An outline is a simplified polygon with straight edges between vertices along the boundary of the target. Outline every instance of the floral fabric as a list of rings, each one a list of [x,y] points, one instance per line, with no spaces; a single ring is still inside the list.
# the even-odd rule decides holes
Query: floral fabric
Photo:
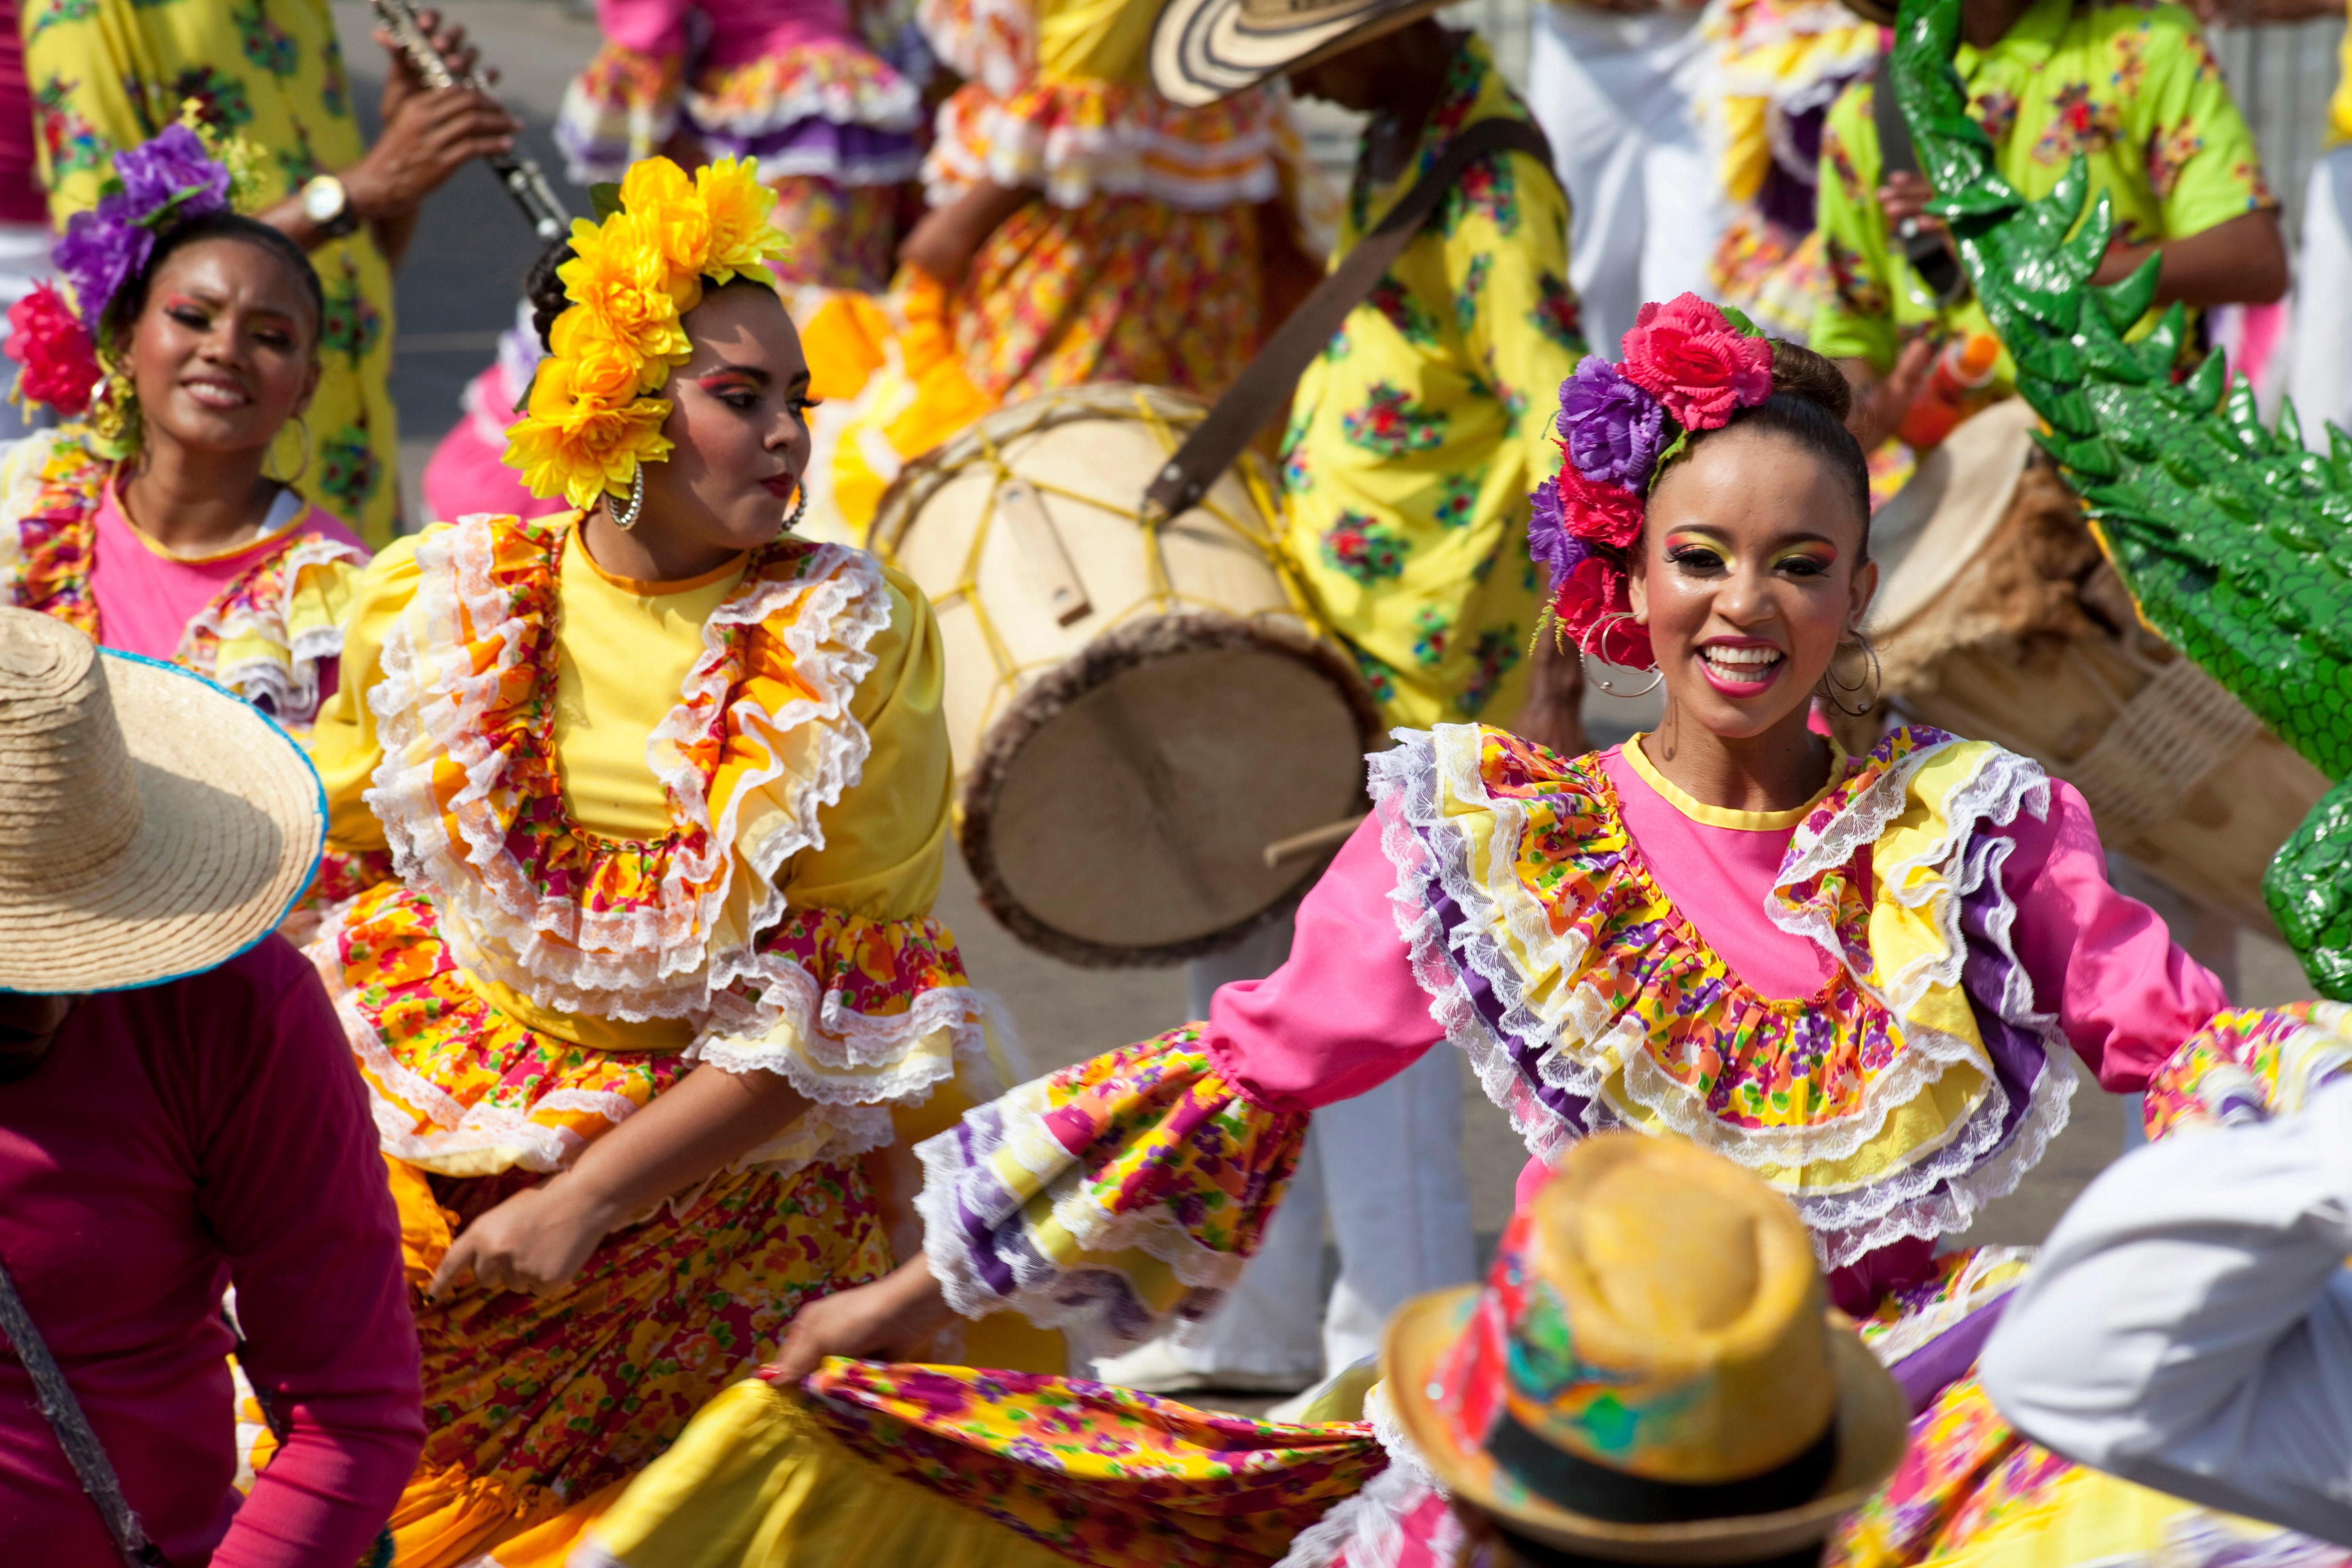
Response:
[[[91,207],[117,152],[147,142],[178,120],[184,100],[195,100],[204,121],[221,132],[255,141],[268,154],[279,194],[290,196],[313,176],[357,163],[364,148],[333,20],[324,0],[28,0],[21,16],[42,184],[49,190],[51,223]],[[302,422],[280,437],[273,470],[304,475],[305,488],[373,547],[388,542],[397,510],[397,419],[388,385],[394,328],[390,267],[367,228],[310,253],[325,289],[320,383]]]
[[[1272,1110],[1250,1101],[1215,1071],[1193,1025],[1040,1078],[967,1113],[955,1128],[917,1146],[926,1178],[918,1204],[926,1222],[926,1248],[950,1302],[969,1318],[1014,1306],[1043,1327],[1090,1321],[1116,1339],[1141,1339],[1170,1314],[1196,1319],[1213,1308],[1252,1252],[1292,1173],[1308,1120],[1303,1113]]]
[[[1321,616],[1345,638],[1389,723],[1416,726],[1516,711],[1543,589],[1527,545],[1528,493],[1558,467],[1548,418],[1557,388],[1586,352],[1577,302],[1568,282],[1566,197],[1549,172],[1521,153],[1502,152],[1473,165],[1300,381],[1283,447],[1284,538]],[[1401,198],[1454,134],[1483,120],[1529,118],[1477,39],[1464,37],[1413,162],[1397,182],[1377,190],[1360,163],[1334,254],[1342,255]]]
[[[2242,1124],[2299,1110],[2321,1086],[2352,1071],[2352,1005],[2322,1002],[2224,1013],[2182,1047],[2151,1081],[2145,1094],[2144,1121],[2149,1138],[2162,1137],[2181,1128]]]
[[[321,702],[321,670],[341,650],[340,618],[366,555],[347,543],[296,526],[275,546],[255,555],[184,627],[173,658],[259,707],[299,736],[308,731]],[[7,603],[62,619],[103,644],[107,640],[92,581],[97,566],[97,514],[116,465],[96,456],[73,427],[35,434],[0,458],[0,589]]]
[[[462,1287],[446,1305],[417,1304],[427,1443],[391,1523],[401,1568],[454,1568],[487,1560],[502,1546],[568,1542],[609,1502],[626,1480],[671,1445],[700,1407],[776,1353],[790,1320],[809,1301],[881,1276],[893,1262],[873,1194],[857,1163],[817,1163],[793,1173],[733,1170],[605,1237],[565,1289],[548,1297]],[[408,1274],[421,1287],[463,1226],[536,1178],[520,1171],[488,1181],[433,1177],[397,1163],[392,1168]]]
[[[2080,153],[2087,159],[2092,195],[2108,195],[2119,237],[2139,243],[2189,236],[2278,202],[2263,178],[2258,153],[2200,26],[2188,10],[2170,4],[2037,0],[2000,42],[1985,51],[1962,43],[1954,62],[1970,94],[1970,113],[1991,139],[2000,173],[2029,200],[2048,194]],[[1890,237],[1876,195],[1882,165],[1869,82],[1849,88],[1833,107],[1822,140],[1819,180],[1819,221],[1833,289],[1812,320],[1811,347],[1832,357],[1860,358],[1890,369],[1901,334],[1927,325],[1948,333],[1992,332],[1975,300],[1940,310]],[[1999,386],[2013,385],[2014,369],[2004,352],[1995,374]]]
[[[2041,771],[2014,755],[1921,727],[1895,731],[1818,803],[1790,840],[1766,913],[1783,930],[1810,939],[1839,963],[1822,995],[1778,1002],[1751,992],[1661,892],[1625,828],[1612,783],[1594,757],[1565,761],[1497,729],[1451,725],[1374,758],[1372,784],[1420,979],[1442,1021],[1540,1159],[1591,1131],[1619,1125],[1684,1136],[1743,1163],[1786,1194],[1806,1218],[1829,1268],[1846,1267],[1885,1245],[1959,1230],[1979,1205],[2012,1187],[2065,1118],[2074,1083],[2054,1019],[2033,1011],[2032,986],[2005,938],[2014,909],[1996,873],[2006,843],[1978,831],[2047,802]]]

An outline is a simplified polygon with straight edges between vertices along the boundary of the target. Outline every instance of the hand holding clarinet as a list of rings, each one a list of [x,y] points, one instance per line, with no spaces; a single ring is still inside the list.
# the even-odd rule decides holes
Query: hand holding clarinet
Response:
[[[415,34],[405,48],[393,24],[375,35],[392,58],[381,103],[383,130],[359,162],[342,170],[326,171],[262,218],[312,250],[365,225],[389,260],[397,265],[412,237],[422,201],[467,163],[478,158],[498,164],[510,162],[521,123],[484,90],[494,77],[482,75],[462,26],[446,25],[435,11],[417,12],[404,5],[396,8]]]

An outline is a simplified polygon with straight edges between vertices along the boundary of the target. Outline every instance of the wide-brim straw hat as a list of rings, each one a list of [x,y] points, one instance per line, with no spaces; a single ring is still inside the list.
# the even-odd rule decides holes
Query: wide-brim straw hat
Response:
[[[1904,1393],[1844,1321],[1829,1310],[1803,1223],[1777,1192],[1732,1163],[1680,1141],[1622,1131],[1580,1142],[1507,1232],[1488,1283],[1415,1298],[1391,1317],[1381,1356],[1388,1400],[1404,1434],[1445,1489],[1524,1538],[1580,1555],[1629,1563],[1725,1564],[1769,1560],[1819,1543],[1891,1476],[1907,1443],[1909,1410]],[[1559,1500],[1569,1494],[1626,1504],[1613,1519]],[[1762,1510],[1730,1500],[1773,1498]]]
[[[1156,24],[1150,49],[1150,68],[1156,90],[1181,107],[1200,107],[1251,88],[1283,73],[1327,59],[1436,11],[1454,0],[1170,0]]]
[[[324,843],[325,810],[320,782],[299,746],[265,714],[193,672],[159,661],[96,647],[83,633],[47,616],[0,608],[0,990],[37,994],[88,993],[148,986],[211,969],[251,947],[280,922],[313,876]]]

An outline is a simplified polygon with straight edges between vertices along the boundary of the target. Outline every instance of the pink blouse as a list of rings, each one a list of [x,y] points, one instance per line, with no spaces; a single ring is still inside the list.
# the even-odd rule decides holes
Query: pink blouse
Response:
[[[814,43],[853,40],[845,7],[837,0],[728,0],[723,4],[698,4],[693,0],[597,0],[598,21],[607,39],[644,55],[663,56],[687,52],[691,30],[702,43],[698,63],[706,68],[727,68]],[[700,24],[689,20],[699,12]]]
[[[1276,1110],[1307,1110],[1360,1094],[1395,1076],[1444,1037],[1391,915],[1396,873],[1381,849],[1377,816],[1359,828],[1299,907],[1289,960],[1269,978],[1225,985],[1215,994],[1203,1043],[1221,1074],[1253,1100]],[[1999,833],[2015,842],[2001,876],[2018,910],[2011,937],[2042,1011],[2055,1013],[2069,1041],[2108,1091],[2136,1092],[2180,1043],[2230,1003],[2218,979],[2173,945],[2155,911],[2113,889],[2088,807],[2072,785],[2053,779],[2046,820],[2023,816]],[[1776,814],[1785,826],[1734,826],[1699,818],[1730,816],[1670,798],[1617,748],[1601,760],[1619,795],[1625,825],[1654,879],[1716,952],[1758,991],[1780,998],[1815,995],[1830,979],[1830,957],[1805,939],[1780,930],[1765,913],[1766,897],[1802,812]],[[1545,1172],[1531,1160],[1517,1185],[1523,1202]]]
[[[177,655],[188,625],[263,553],[280,545],[290,532],[322,536],[363,551],[365,547],[340,521],[289,490],[282,490],[257,539],[232,550],[210,555],[184,556],[170,552],[134,526],[121,508],[115,483],[104,487],[94,521],[95,539],[89,582],[106,646],[167,661]]]

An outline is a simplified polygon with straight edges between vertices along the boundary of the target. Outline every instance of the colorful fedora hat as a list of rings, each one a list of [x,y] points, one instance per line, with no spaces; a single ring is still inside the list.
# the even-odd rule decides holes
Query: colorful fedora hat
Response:
[[[1727,1160],[1675,1140],[1614,1131],[1580,1142],[1506,1231],[1487,1284],[1417,1298],[1391,1319],[1382,1355],[1389,1398],[1404,1433],[1448,1490],[1528,1540],[1582,1555],[1631,1563],[1721,1564],[1778,1558],[1820,1542],[1892,1473],[1907,1440],[1908,1406],[1897,1384],[1830,1308],[1807,1230],[1790,1205],[1759,1179]]]
[[[1183,107],[1200,107],[1262,83],[1273,77],[1330,58],[1452,4],[1454,0],[1169,0],[1155,26],[1150,56],[1153,84],[1160,95]]]

